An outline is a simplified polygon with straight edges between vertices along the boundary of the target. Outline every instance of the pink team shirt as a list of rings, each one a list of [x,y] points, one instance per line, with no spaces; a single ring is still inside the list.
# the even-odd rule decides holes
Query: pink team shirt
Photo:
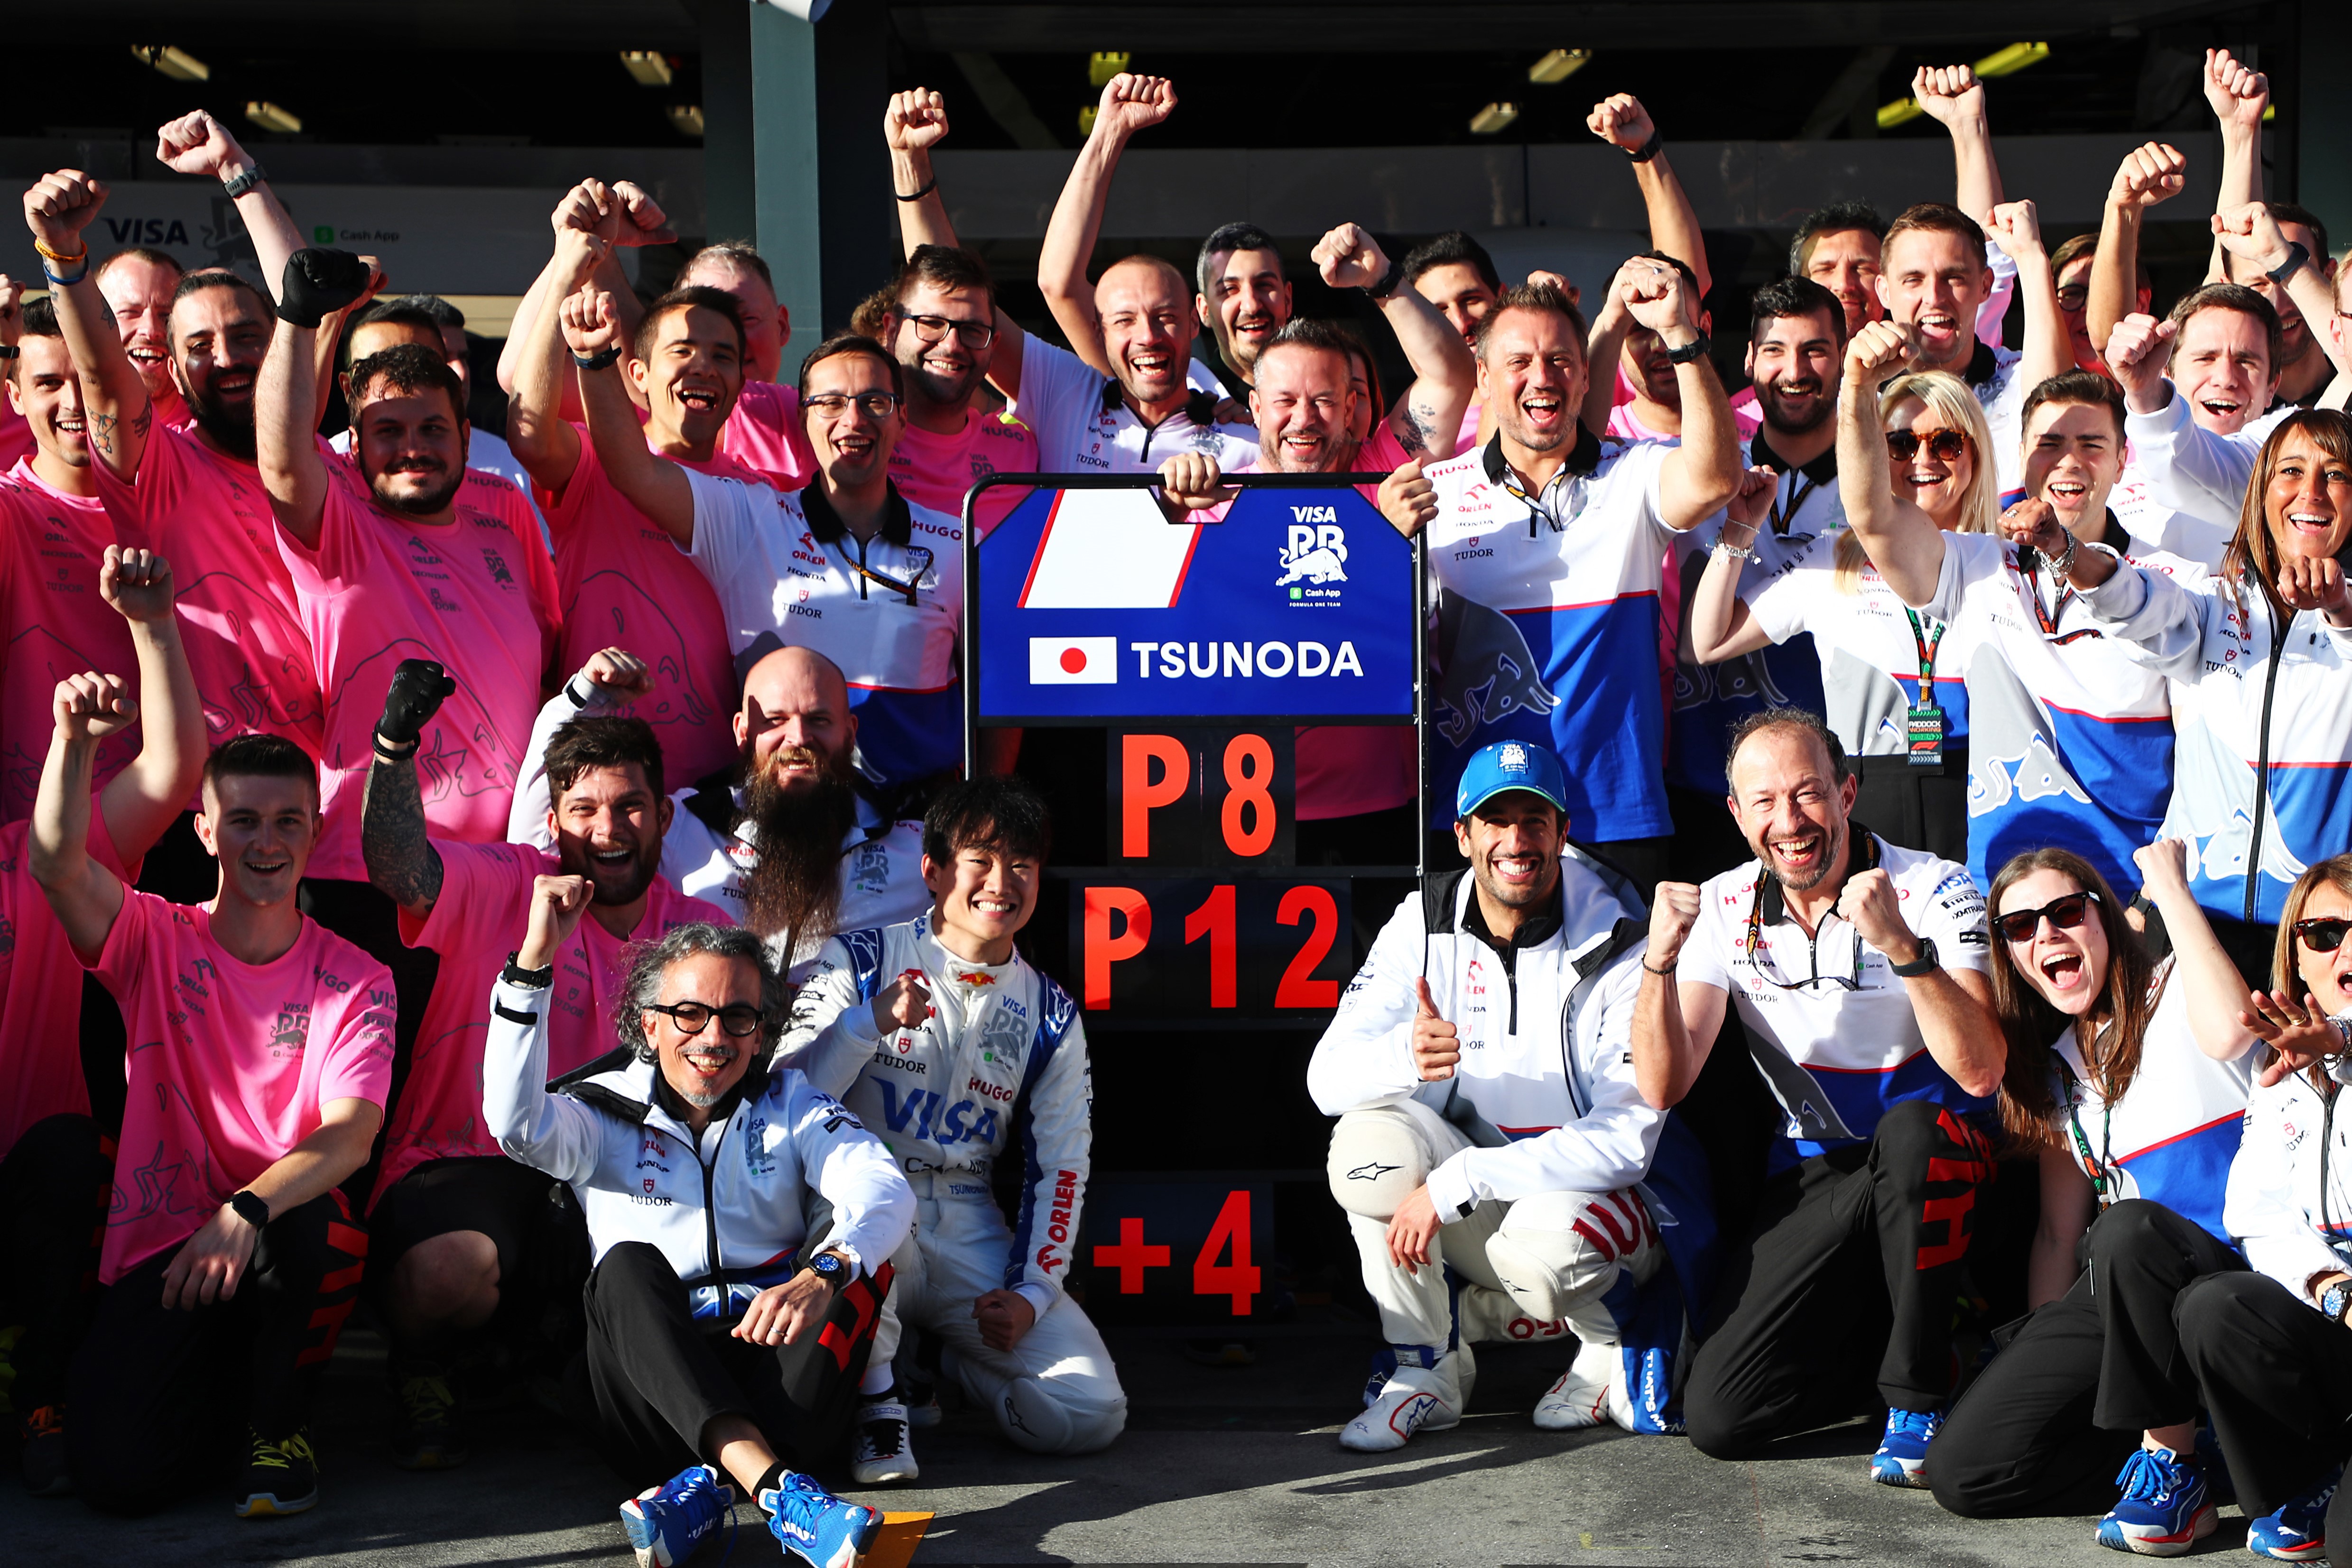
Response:
[[[1633,411],[1634,386],[1621,369],[1618,374],[1616,398],[1607,422],[1605,434],[1612,438],[1627,441],[1676,440],[1680,437],[1650,428],[1637,418]],[[1762,424],[1762,414],[1752,385],[1731,395],[1728,400],[1738,439],[1750,439]]]
[[[374,1190],[377,1198],[416,1165],[441,1158],[504,1155],[481,1124],[482,1058],[492,986],[526,933],[535,878],[562,872],[557,856],[527,845],[436,842],[445,872],[440,894],[425,921],[400,915],[401,939],[440,954],[437,975],[413,1047],[410,1070],[385,1140],[383,1171]],[[678,925],[700,921],[733,925],[733,918],[715,905],[681,893],[665,878],[656,878],[632,938],[615,939],[589,913],[558,957],[549,1020],[551,1079],[587,1064],[619,1046],[610,1016],[626,972],[625,954],[630,940],[654,940]]]
[[[449,524],[424,525],[357,499],[341,483],[328,486],[318,547],[310,552],[280,531],[278,543],[294,580],[320,688],[331,694],[320,760],[322,829],[307,873],[313,878],[366,880],[359,831],[364,783],[385,696],[398,663],[411,658],[439,660],[457,685],[426,729],[417,761],[426,820],[436,834],[471,843],[503,839],[510,799],[556,643],[558,615],[552,568],[541,544],[536,520],[511,482],[468,469]]]
[[[620,495],[582,429],[579,463],[562,492],[537,491],[554,542],[553,572],[563,618],[556,679],[566,679],[605,646],[623,647],[646,661],[656,685],[652,696],[616,710],[647,720],[662,741],[667,775],[681,786],[733,763],[738,752],[730,724],[736,705],[736,676],[724,616],[709,581],[667,534]],[[722,454],[708,463],[686,463],[699,472],[759,483],[766,475]]]
[[[760,477],[780,490],[792,491],[806,486],[814,477],[817,463],[804,430],[796,389],[773,383],[746,380],[720,436],[719,452],[756,471]]]
[[[888,475],[902,495],[914,503],[960,519],[970,488],[993,474],[1037,472],[1040,450],[1030,426],[1009,415],[990,416],[970,408],[962,429],[951,437],[921,430],[910,422],[904,428],[889,458]],[[1008,485],[991,488],[981,496],[974,517],[982,539],[1031,492],[1024,487]]]
[[[194,1234],[229,1198],[320,1127],[325,1105],[343,1098],[385,1103],[394,1048],[394,986],[386,967],[305,917],[293,947],[268,964],[250,965],[232,956],[210,931],[210,911],[125,888],[123,904],[93,971],[121,1005],[127,1024],[129,1093],[102,1247],[100,1278],[108,1283]]]
[[[0,647],[5,679],[0,679],[0,824],[29,816],[51,736],[53,693],[58,680],[89,670],[121,675],[136,689],[137,665],[128,624],[100,596],[98,579],[104,549],[116,536],[102,502],[54,491],[34,476],[28,460],[18,463],[0,484]],[[102,786],[136,755],[142,743],[136,724],[99,743],[94,783]]]
[[[321,742],[321,703],[311,652],[289,574],[277,549],[275,519],[255,465],[215,454],[192,433],[157,426],[147,441],[135,485],[125,485],[94,463],[100,495],[121,543],[160,551],[172,564],[185,650],[205,714],[209,745],[247,731],[283,734],[316,755]]]
[[[5,395],[0,395],[0,468],[13,468],[18,462],[28,459],[37,449],[37,443],[28,420],[13,407]]]
[[[84,973],[61,926],[30,872],[26,858],[28,823],[20,821],[0,828],[0,923],[10,939],[0,946],[0,1158],[35,1124],[57,1114],[89,1115],[90,1108],[78,1045]],[[127,881],[137,874],[121,864],[96,798],[91,801],[88,851],[100,865]]]

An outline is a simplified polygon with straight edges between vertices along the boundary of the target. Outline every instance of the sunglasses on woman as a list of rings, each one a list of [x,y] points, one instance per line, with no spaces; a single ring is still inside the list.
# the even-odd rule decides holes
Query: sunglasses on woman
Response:
[[[2059,898],[2037,909],[2007,912],[1997,917],[1993,924],[2004,940],[2013,944],[2032,942],[2045,916],[2055,930],[2068,930],[2082,926],[2089,916],[2091,903],[2099,902],[2097,893],[2086,889]]]
[[[2336,951],[2343,942],[2347,931],[2352,930],[2352,921],[2343,918],[2315,918],[2294,921],[2294,930],[2305,947],[2315,952],[2331,952]]]
[[[1947,464],[1954,462],[1969,450],[1969,438],[1964,432],[1949,429],[1931,431],[1924,442],[1933,458]],[[1885,439],[1891,458],[1897,462],[1908,462],[1916,457],[1923,443],[1922,435],[1909,428],[1885,431]]]

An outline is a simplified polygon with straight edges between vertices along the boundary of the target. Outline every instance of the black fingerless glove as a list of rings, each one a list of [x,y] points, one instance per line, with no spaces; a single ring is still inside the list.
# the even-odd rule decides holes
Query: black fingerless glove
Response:
[[[326,317],[357,300],[365,290],[371,277],[367,263],[353,253],[330,248],[309,248],[295,252],[287,261],[282,280],[282,297],[276,312],[279,320],[299,327],[316,329]]]
[[[376,741],[378,752],[406,757],[418,744],[424,727],[436,713],[445,699],[455,692],[456,685],[438,662],[415,658],[403,660],[396,668],[377,729]]]

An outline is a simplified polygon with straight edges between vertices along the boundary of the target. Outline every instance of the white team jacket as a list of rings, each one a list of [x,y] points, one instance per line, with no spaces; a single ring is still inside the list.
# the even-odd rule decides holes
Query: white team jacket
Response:
[[[2244,1131],[2229,1174],[2223,1218],[2226,1229],[2240,1244],[2251,1267],[2284,1285],[2297,1300],[2313,1304],[2305,1286],[2314,1274],[2352,1270],[2352,1110],[2341,1087],[2334,1111],[2304,1075],[2295,1074],[2269,1088],[2255,1087],[2248,1108]],[[2330,1066],[2337,1085],[2352,1082],[2352,1062],[2339,1057]],[[2322,1158],[2326,1163],[2326,1191],[2322,1191]]]
[[[656,1068],[621,1048],[547,1087],[546,990],[516,985],[502,978],[493,986],[483,1070],[485,1122],[509,1156],[570,1184],[581,1201],[597,1259],[622,1241],[644,1241],[659,1248],[688,1289],[696,1317],[738,1316],[759,1291],[790,1278],[806,1234],[803,1205],[812,1186],[835,1211],[830,1238],[868,1272],[891,1257],[915,1222],[915,1196],[886,1149],[836,1100],[815,1089],[800,1073],[756,1060],[742,1081],[743,1094],[728,1119],[707,1125],[698,1140],[660,1106],[654,1089]]]
[[[1067,993],[1017,955],[995,967],[965,963],[935,940],[926,916],[878,930],[844,931],[826,944],[799,992],[778,1059],[843,1100],[873,1128],[908,1172],[944,1174],[933,1194],[988,1201],[993,1164],[1018,1135],[1023,1192],[1005,1263],[1003,1284],[1027,1297],[1042,1316],[1061,1292],[1075,1244],[1090,1164],[1091,1079],[1083,1026]],[[878,1033],[869,1003],[908,969],[920,969],[929,984],[935,1014],[916,1029]]]
[[[1499,955],[1462,927],[1475,889],[1466,869],[1437,881],[1399,906],[1348,987],[1308,1065],[1307,1088],[1326,1115],[1416,1098],[1461,1127],[1475,1144],[1444,1162],[1427,1179],[1431,1196],[1443,1219],[1464,1217],[1486,1198],[1509,1201],[1545,1192],[1608,1192],[1642,1183],[1656,1150],[1664,1114],[1647,1106],[1636,1089],[1630,1058],[1631,1031],[1647,937],[1642,901],[1630,882],[1572,847],[1562,858],[1562,926],[1546,941],[1515,954],[1515,975],[1507,975]],[[1425,977],[1440,1016],[1456,1024],[1463,1050],[1453,1079],[1422,1082],[1410,1048],[1417,979]]]

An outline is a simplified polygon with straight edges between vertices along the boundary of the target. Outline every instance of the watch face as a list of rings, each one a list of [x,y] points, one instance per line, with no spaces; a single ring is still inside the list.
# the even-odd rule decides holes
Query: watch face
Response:
[[[811,1267],[816,1273],[829,1278],[841,1272],[843,1265],[839,1257],[830,1254],[822,1254],[812,1260]]]

